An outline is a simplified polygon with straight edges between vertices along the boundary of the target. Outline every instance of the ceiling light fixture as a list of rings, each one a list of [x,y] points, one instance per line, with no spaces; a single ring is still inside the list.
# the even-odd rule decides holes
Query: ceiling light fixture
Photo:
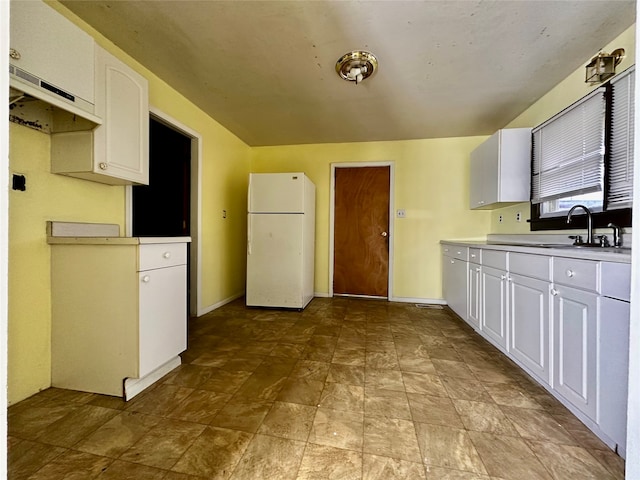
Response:
[[[601,52],[593,58],[586,66],[585,82],[593,85],[604,82],[606,80],[615,75],[615,67],[625,58],[625,50],[622,48],[618,48],[609,54],[607,53]]]
[[[372,53],[364,51],[353,51],[342,56],[336,63],[336,71],[340,77],[347,81],[353,81],[356,85],[372,75],[377,70],[378,64],[377,58]]]

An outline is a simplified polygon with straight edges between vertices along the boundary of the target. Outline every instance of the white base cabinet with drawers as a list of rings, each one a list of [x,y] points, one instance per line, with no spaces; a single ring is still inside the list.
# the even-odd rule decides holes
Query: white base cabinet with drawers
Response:
[[[607,444],[622,456],[626,456],[626,424],[628,377],[630,264],[624,263],[577,259],[568,257],[476,248],[443,242],[443,273],[445,277],[445,299],[451,308],[481,335],[520,366],[566,406]],[[459,279],[460,264],[466,263],[467,279]],[[459,307],[464,289],[468,303],[464,310]]]
[[[449,307],[460,316],[465,319],[467,318],[468,300],[468,280],[467,263],[468,247],[453,247],[446,245],[442,247],[443,259],[443,294]]]
[[[181,363],[179,354],[186,349],[187,321],[187,238],[90,238],[50,237],[52,290],[52,386],[123,397],[128,400]]]

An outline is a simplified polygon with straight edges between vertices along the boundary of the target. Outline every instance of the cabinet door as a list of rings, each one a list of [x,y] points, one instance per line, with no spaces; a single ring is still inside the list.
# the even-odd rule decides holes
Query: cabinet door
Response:
[[[513,274],[509,279],[509,340],[508,347],[512,357],[516,360],[532,374],[545,383],[549,384],[549,282]]]
[[[585,291],[562,286],[558,286],[552,292],[553,303],[554,369],[553,385],[555,390],[592,419],[596,421],[597,337],[597,323],[598,301],[597,295]]]
[[[483,189],[484,179],[484,171],[483,162],[485,154],[485,147],[483,143],[473,151],[470,156],[470,203],[469,207],[472,209],[481,208],[484,204],[484,193]]]
[[[480,321],[481,315],[482,296],[481,285],[481,269],[480,265],[469,263],[468,266],[469,291],[468,298],[468,314],[466,318],[468,324],[477,330],[481,329],[481,325]]]
[[[507,347],[507,276],[506,272],[494,268],[483,266],[481,278],[482,292],[482,312],[480,317],[482,326],[483,335],[495,345],[504,351]]]
[[[443,281],[444,297],[449,307],[463,319],[467,319],[467,295],[468,291],[467,274],[467,262],[446,256],[443,256]]]
[[[149,127],[148,88],[147,80],[115,57],[101,48],[96,47],[96,114],[104,119],[103,125],[97,127],[94,131],[95,152],[94,157],[94,172],[139,184],[148,184],[148,149]]]
[[[601,430],[618,444],[618,451],[623,457],[626,450],[626,441],[629,357],[630,303],[605,297],[601,298],[598,328],[599,355],[598,362],[599,379],[597,396],[598,424]]]
[[[139,344],[140,348],[139,361],[139,377],[144,376],[176,356],[186,349],[187,316],[186,293],[186,265],[175,266],[139,272],[139,317]]]

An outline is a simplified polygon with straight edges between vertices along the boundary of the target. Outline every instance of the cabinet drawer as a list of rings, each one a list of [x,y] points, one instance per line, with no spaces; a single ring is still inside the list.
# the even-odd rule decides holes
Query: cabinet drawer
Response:
[[[484,250],[482,259],[483,265],[495,268],[501,270],[507,270],[507,252],[503,251],[489,250]]]
[[[554,283],[593,291],[597,293],[599,282],[599,262],[584,260],[580,260],[569,258],[553,257],[553,279]]]
[[[540,255],[536,255],[510,252],[509,257],[509,272],[531,277],[546,280],[551,280],[550,272],[551,274],[550,263],[551,257]]]
[[[476,264],[482,264],[482,251],[481,249],[473,248],[469,248],[469,262]]]
[[[186,243],[166,243],[164,244],[148,244],[140,245],[139,250],[139,271],[168,267],[178,265],[183,265],[187,263],[187,253]]]
[[[630,300],[631,264],[619,263],[601,262],[601,286],[600,291],[602,295],[613,298],[629,302]]]
[[[451,245],[443,245],[442,250],[443,254],[446,256],[459,259],[464,261],[468,261],[468,254],[469,248],[465,246]]]

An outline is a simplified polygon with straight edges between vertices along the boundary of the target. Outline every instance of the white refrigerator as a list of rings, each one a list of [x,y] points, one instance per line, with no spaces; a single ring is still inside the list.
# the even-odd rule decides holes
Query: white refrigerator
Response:
[[[250,173],[248,197],[248,226],[246,306],[254,306],[304,309],[314,296],[315,203],[315,186],[304,173]]]

